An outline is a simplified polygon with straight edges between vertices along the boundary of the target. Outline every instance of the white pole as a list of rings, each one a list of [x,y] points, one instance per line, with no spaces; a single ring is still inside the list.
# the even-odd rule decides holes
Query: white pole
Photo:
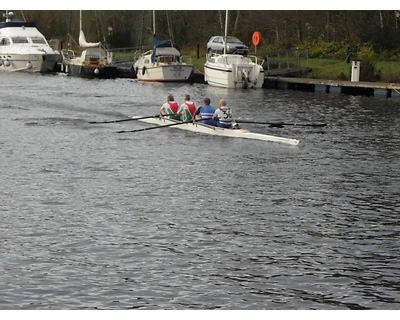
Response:
[[[225,29],[225,34],[224,49],[224,54],[226,54],[227,38],[228,21],[228,10],[226,10],[226,14]]]
[[[155,23],[155,10],[153,10],[153,34],[156,34]]]
[[[80,9],[80,32],[82,29],[82,12]]]

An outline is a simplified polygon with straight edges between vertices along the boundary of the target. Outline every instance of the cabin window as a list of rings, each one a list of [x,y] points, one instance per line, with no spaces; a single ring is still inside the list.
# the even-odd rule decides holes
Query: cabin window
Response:
[[[20,43],[29,43],[27,38],[19,37],[14,37],[16,38],[12,38],[12,42],[15,44]]]
[[[2,38],[0,41],[0,45],[4,46],[5,45],[9,45],[10,43],[10,39],[8,38]]]
[[[34,37],[36,38],[31,38],[32,42],[35,44],[45,44],[45,39],[40,37]]]

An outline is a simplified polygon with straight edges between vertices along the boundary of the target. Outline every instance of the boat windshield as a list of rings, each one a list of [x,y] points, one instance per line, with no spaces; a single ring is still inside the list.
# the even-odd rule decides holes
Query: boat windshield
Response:
[[[21,43],[29,43],[28,39],[24,37],[14,37],[13,36],[12,41],[14,44]]]
[[[31,37],[32,42],[35,44],[44,44],[46,43],[44,38],[40,37]]]
[[[0,45],[10,45],[10,39],[8,38],[2,38],[0,41]]]

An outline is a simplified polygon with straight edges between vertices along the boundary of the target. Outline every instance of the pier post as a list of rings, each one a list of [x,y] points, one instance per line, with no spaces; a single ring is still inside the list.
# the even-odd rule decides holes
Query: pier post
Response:
[[[351,81],[356,82],[360,81],[359,80],[360,72],[360,60],[353,60],[352,64],[351,77]]]

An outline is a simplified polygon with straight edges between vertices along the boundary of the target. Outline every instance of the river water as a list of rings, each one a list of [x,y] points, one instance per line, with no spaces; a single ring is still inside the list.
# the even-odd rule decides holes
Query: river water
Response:
[[[400,308],[400,207],[400,99],[265,89],[257,90],[232,90],[213,88],[200,84],[141,84],[132,79],[88,80],[60,75],[0,74],[0,146],[1,150],[0,235],[0,310],[109,309],[114,310],[147,309],[331,310],[365,309],[395,310]],[[264,125],[245,125],[250,130],[302,140],[297,147],[277,143],[201,135],[172,128],[117,134],[117,130],[131,130],[152,126],[135,121],[106,124],[91,124],[87,122],[157,114],[168,93],[173,93],[180,104],[187,92],[199,104],[207,95],[215,106],[220,98],[226,98],[236,117],[247,120],[307,123],[318,122],[327,123],[326,127],[298,127],[270,128]]]

